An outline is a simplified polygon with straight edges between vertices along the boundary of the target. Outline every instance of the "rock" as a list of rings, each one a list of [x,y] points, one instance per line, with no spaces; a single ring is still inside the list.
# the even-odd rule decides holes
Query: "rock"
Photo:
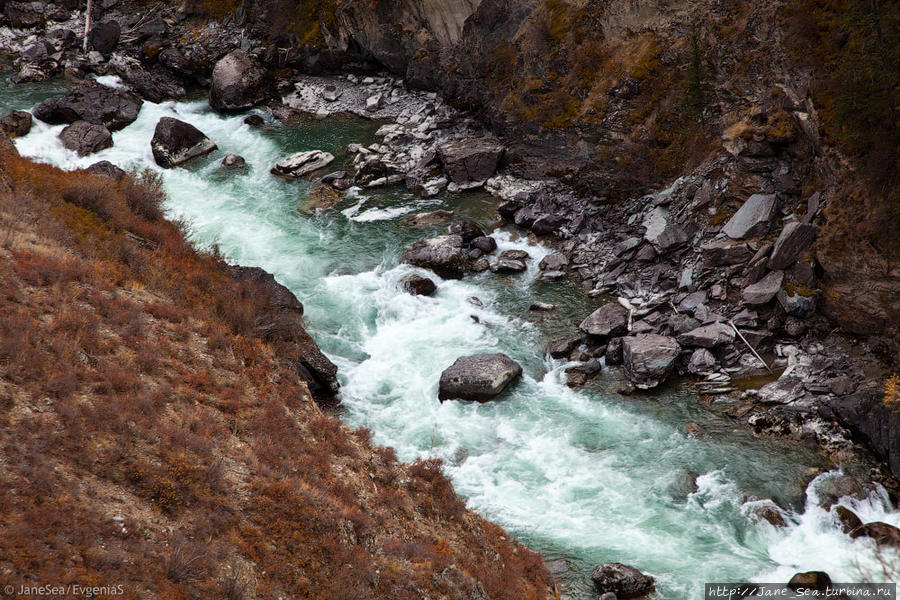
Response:
[[[636,336],[623,338],[623,359],[626,377],[637,387],[641,389],[650,389],[656,387],[666,379],[673,369],[675,361],[681,352],[681,348],[674,338],[655,334],[640,334]]]
[[[472,221],[463,219],[455,219],[450,224],[447,229],[446,233],[450,235],[458,235],[462,238],[463,242],[467,244],[475,239],[486,235],[482,228],[476,223]]]
[[[768,228],[774,212],[776,198],[775,194],[753,194],[732,217],[722,230],[727,236],[733,239],[742,239],[764,234]]]
[[[755,306],[764,305],[771,301],[781,289],[784,279],[784,274],[781,270],[770,273],[758,282],[746,287],[742,292],[742,299],[744,304]]]
[[[514,259],[510,259],[501,257],[490,267],[493,272],[500,273],[519,273],[527,270],[527,266],[524,261]]]
[[[45,17],[42,10],[38,10],[38,6],[42,6],[32,2],[6,2],[3,11],[5,16],[11,27],[19,29],[33,28],[45,24]]]
[[[318,150],[311,150],[294,154],[276,163],[271,169],[271,173],[278,176],[294,178],[298,178],[323,168],[334,161],[335,157],[330,153]]]
[[[431,270],[441,277],[447,279],[461,279],[468,269],[468,258],[463,246],[463,239],[457,235],[444,235],[417,242],[403,253],[402,259],[405,263]]]
[[[279,283],[272,274],[258,267],[228,266],[229,273],[234,280],[241,282],[252,282],[263,289],[266,296],[266,303],[269,308],[275,308],[292,312],[302,315],[304,311],[303,305],[287,287]]]
[[[409,294],[416,295],[431,296],[436,291],[437,287],[435,283],[429,278],[416,275],[411,275],[402,281],[401,284],[402,288]]]
[[[529,255],[526,251],[522,250],[513,249],[511,250],[507,250],[500,253],[499,258],[504,260],[508,260],[523,261],[528,259]]]
[[[500,160],[504,152],[504,147],[498,142],[490,138],[464,138],[441,145],[438,150],[438,154],[446,172],[454,183],[462,184],[487,180],[495,173]]]
[[[688,372],[696,375],[705,374],[714,371],[717,365],[717,361],[710,351],[704,348],[700,348],[693,352],[687,366]]]
[[[222,166],[227,169],[242,169],[247,167],[245,160],[241,155],[230,153],[225,156],[221,162]]]
[[[701,433],[701,428],[699,424],[695,422],[688,422],[685,427],[685,434],[691,437],[695,437]]]
[[[623,335],[627,333],[628,313],[626,309],[617,303],[613,302],[605,305],[597,309],[582,322],[579,327],[581,330],[589,335],[599,338],[606,338]]]
[[[754,502],[748,506],[748,511],[750,515],[756,522],[765,521],[777,528],[785,528],[787,525],[779,509],[775,503],[770,500],[763,500]]]
[[[63,129],[59,136],[64,147],[75,152],[81,157],[113,146],[112,135],[106,127],[82,121],[77,121]]]
[[[802,589],[811,590],[825,591],[832,585],[832,581],[830,577],[827,573],[821,571],[797,572],[790,580],[787,585],[788,588],[795,591]]]
[[[375,112],[381,108],[383,104],[383,97],[381,93],[375,94],[367,98],[366,103],[366,110],[370,112]]]
[[[669,486],[669,490],[676,499],[684,500],[691,494],[696,493],[699,489],[697,482],[699,474],[693,471],[686,470],[682,470],[676,477],[675,481]]]
[[[172,168],[183,164],[193,159],[210,153],[217,149],[216,145],[199,130],[188,123],[169,117],[162,117],[157,124],[151,143],[152,153],[157,164],[164,168]]]
[[[256,128],[261,127],[265,124],[265,120],[261,115],[253,114],[246,117],[243,122],[249,126]]]
[[[108,55],[112,53],[119,41],[121,30],[119,23],[113,20],[109,20],[97,24],[92,27],[88,36],[89,45],[95,50],[104,55]]]
[[[516,213],[523,208],[522,202],[513,199],[502,202],[498,205],[497,210],[502,218],[508,221],[512,221],[514,218]]]
[[[542,312],[547,312],[552,311],[556,309],[556,305],[549,303],[535,301],[530,305],[529,310],[533,311]]]
[[[880,546],[888,546],[900,548],[900,529],[892,525],[882,522],[877,521],[862,525],[858,527],[850,532],[850,537],[856,539],[862,537],[867,537],[872,539]]]
[[[595,600],[617,600],[617,597],[615,593],[611,592],[607,592],[602,594]]]
[[[414,193],[424,198],[430,198],[438,195],[446,189],[449,183],[446,177],[429,177],[424,175],[419,177],[412,173],[406,175],[405,186]]]
[[[495,354],[479,354],[460,358],[441,374],[439,385],[439,400],[461,399],[483,402],[493,399],[500,394],[517,378],[522,374],[522,367],[506,355],[499,353]]]
[[[830,509],[840,498],[847,497],[862,500],[866,498],[867,493],[865,488],[861,482],[856,478],[848,475],[837,475],[835,476],[829,476],[820,483],[817,490],[819,497],[819,505],[826,510]]]
[[[785,289],[780,289],[777,294],[777,298],[779,303],[788,315],[801,318],[806,318],[812,315],[815,311],[817,300],[815,294],[803,294],[798,289],[793,289],[794,293],[790,293]]]
[[[0,120],[0,130],[11,138],[20,137],[28,134],[32,126],[33,119],[31,114],[27,112],[18,110],[14,110],[4,116]]]
[[[651,262],[656,259],[658,255],[656,251],[652,245],[645,245],[637,252],[635,256],[635,260],[642,262]]]
[[[100,161],[89,166],[86,170],[93,174],[103,176],[112,179],[117,180],[126,175],[125,171],[112,163],[104,160],[105,161]]]
[[[607,345],[604,357],[605,361],[608,366],[620,365],[623,361],[622,349],[623,347],[623,337],[613,337]]]
[[[209,96],[209,103],[212,108],[223,111],[239,111],[251,108],[262,101],[265,97],[265,70],[256,58],[242,50],[234,50],[216,63],[212,73],[212,78]]]
[[[692,347],[711,348],[722,345],[732,343],[735,338],[734,330],[727,324],[719,322],[714,322],[697,328],[677,336],[677,342],[683,346]]]
[[[815,226],[794,221],[786,224],[776,242],[767,266],[773,270],[782,270],[786,269],[795,263],[803,251],[812,244],[816,236],[816,230]]]
[[[341,96],[343,92],[334,85],[330,84],[324,87],[322,91],[322,98],[327,102],[336,102]]]
[[[80,120],[104,126],[112,132],[118,131],[136,120],[143,101],[132,93],[100,84],[92,80],[86,80],[73,85],[62,97],[42,102],[34,111],[35,117],[49,124],[70,124]]]
[[[538,217],[533,207],[528,206],[522,208],[516,212],[513,218],[513,222],[518,226],[524,228],[530,228]]]
[[[581,342],[581,337],[568,337],[550,341],[545,348],[547,353],[553,358],[558,359],[567,357]]]
[[[152,102],[159,103],[168,99],[180,99],[185,97],[186,93],[184,88],[172,74],[163,68],[157,68],[154,72],[149,71],[136,59],[116,54],[109,62],[109,67],[127,83],[129,87],[142,97]]]
[[[595,359],[590,359],[582,364],[567,368],[565,371],[567,378],[567,385],[570,387],[577,387],[585,385],[589,381],[597,376],[601,370],[601,365],[599,361]]]
[[[299,209],[301,214],[309,216],[321,210],[329,210],[338,204],[344,199],[344,195],[330,186],[324,185],[317,185],[310,190],[300,203]]]
[[[611,592],[615,594],[617,598],[634,598],[648,595],[654,588],[654,579],[642,573],[633,567],[616,562],[611,563],[603,563],[595,567],[590,575],[598,593],[606,593]]]
[[[843,532],[848,534],[854,530],[862,526],[863,524],[859,517],[852,510],[840,505],[834,505],[832,511],[836,519],[841,526]]]
[[[565,255],[556,253],[545,256],[538,265],[540,270],[545,271],[560,271],[566,268],[569,264],[569,259]]]
[[[754,252],[745,243],[735,243],[725,239],[714,240],[701,246],[701,253],[703,264],[708,267],[714,267],[743,264],[752,258]]]
[[[470,246],[481,251],[483,254],[488,254],[494,251],[497,247],[496,241],[493,237],[487,236],[480,236],[470,240]]]
[[[687,242],[689,238],[688,234],[682,227],[677,224],[668,223],[662,230],[649,241],[662,252],[666,252]]]
[[[546,215],[539,218],[532,224],[531,229],[535,234],[540,236],[554,234],[558,232],[566,222],[566,220],[563,216],[557,215]]]
[[[401,221],[401,224],[411,227],[426,227],[436,225],[446,221],[452,218],[454,213],[447,210],[437,210],[429,212],[421,213],[406,218]]]

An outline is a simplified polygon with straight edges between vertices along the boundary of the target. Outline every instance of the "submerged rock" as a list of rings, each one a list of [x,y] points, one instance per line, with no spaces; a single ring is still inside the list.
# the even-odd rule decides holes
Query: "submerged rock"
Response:
[[[75,152],[80,156],[85,156],[113,146],[112,136],[108,129],[102,125],[95,124],[84,121],[77,121],[63,129],[59,136],[64,147]]]
[[[330,153],[318,150],[301,152],[297,153],[276,163],[271,169],[271,173],[278,176],[295,178],[299,178],[322,168],[334,161],[335,157]]]
[[[344,199],[344,195],[328,185],[319,185],[312,188],[303,199],[300,204],[299,211],[304,215],[311,215],[321,210],[328,210],[334,207]]]
[[[648,595],[654,588],[654,579],[642,573],[633,567],[615,562],[598,564],[592,571],[591,578],[598,593],[606,593],[611,592],[615,594],[617,598],[634,598]]]
[[[406,218],[401,221],[401,224],[412,227],[423,227],[432,226],[447,221],[453,217],[453,211],[439,209],[434,211],[417,214]]]
[[[213,70],[209,98],[209,103],[212,108],[225,111],[238,111],[250,108],[262,101],[265,96],[265,70],[256,58],[242,50],[234,50],[217,62]]]
[[[673,369],[675,361],[680,354],[681,348],[674,338],[655,334],[641,334],[623,339],[623,359],[626,377],[637,387],[641,389],[650,389],[656,387],[666,379]]]
[[[119,41],[121,32],[121,28],[118,22],[114,20],[110,20],[99,23],[92,27],[88,36],[89,43],[92,48],[104,55],[109,55],[115,48]]]
[[[522,367],[506,355],[499,353],[495,354],[480,354],[458,358],[454,364],[442,373],[439,384],[439,400],[444,401],[454,399],[469,400],[483,402],[493,399],[504,391],[522,372]]]
[[[158,165],[164,168],[172,168],[183,164],[195,158],[203,156],[217,149],[217,146],[198,129],[188,123],[169,117],[162,117],[157,124],[151,143],[151,147],[154,158]]]

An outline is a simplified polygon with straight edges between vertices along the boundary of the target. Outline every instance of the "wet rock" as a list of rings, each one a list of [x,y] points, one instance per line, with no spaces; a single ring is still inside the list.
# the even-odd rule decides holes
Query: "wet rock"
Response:
[[[546,351],[552,358],[559,359],[567,357],[581,342],[581,337],[568,337],[550,341],[545,348]]]
[[[701,246],[701,253],[703,264],[708,267],[714,267],[743,264],[750,260],[753,256],[754,252],[745,243],[735,243],[725,239],[711,241]]]
[[[595,359],[590,359],[582,364],[567,368],[565,371],[566,375],[566,382],[569,387],[579,387],[584,385],[589,381],[595,378],[601,371],[601,365],[599,361]]]
[[[115,48],[119,41],[121,30],[119,23],[113,20],[109,20],[97,24],[92,27],[88,36],[89,45],[95,50],[104,55],[109,55]]]
[[[447,279],[461,279],[469,268],[467,254],[463,246],[463,239],[457,235],[444,235],[416,242],[410,249],[404,251],[402,261],[408,264],[431,270],[441,277]]]
[[[285,159],[281,160],[272,167],[271,172],[273,175],[292,178],[299,178],[323,168],[332,162],[336,158],[330,153],[318,150],[312,150],[312,151],[298,152]]]
[[[478,224],[472,221],[463,219],[456,219],[450,223],[447,230],[447,234],[452,235],[458,235],[462,238],[463,242],[468,244],[476,238],[485,237],[485,232]]]
[[[689,422],[685,427],[685,434],[688,436],[695,437],[701,433],[701,428],[699,424],[695,422]]]
[[[754,306],[758,306],[766,304],[772,300],[781,289],[784,279],[784,273],[780,271],[770,273],[758,282],[748,286],[742,291],[742,299],[744,304]]]
[[[59,136],[64,147],[75,152],[80,156],[85,156],[113,146],[112,136],[108,129],[102,125],[91,124],[86,121],[77,121],[63,129]]]
[[[93,174],[103,176],[112,179],[117,180],[126,175],[125,171],[112,163],[104,160],[105,161],[100,161],[89,166],[86,170]]]
[[[776,242],[767,266],[773,270],[782,270],[786,269],[795,263],[803,251],[814,242],[816,235],[816,227],[795,221],[786,224]]]
[[[62,97],[42,102],[34,111],[35,117],[49,124],[70,124],[80,120],[105,126],[112,132],[118,131],[136,120],[143,101],[132,93],[100,84],[90,79],[73,85]]]
[[[655,334],[640,334],[636,336],[623,338],[623,359],[626,377],[637,387],[641,389],[650,389],[656,387],[665,380],[672,371],[675,361],[682,350],[674,338]]]
[[[241,155],[230,153],[225,156],[221,162],[222,166],[227,169],[242,169],[247,167],[245,160]]]
[[[425,174],[418,176],[414,172],[406,175],[405,184],[407,189],[421,197],[426,198],[430,198],[438,195],[446,189],[449,183],[446,177],[430,177]]]
[[[0,130],[11,138],[20,137],[28,134],[32,126],[33,119],[31,114],[24,111],[14,110],[4,116],[0,120]]]
[[[146,69],[139,61],[133,58],[116,54],[109,62],[110,68],[117,74],[137,93],[142,97],[152,102],[159,103],[168,99],[180,99],[185,97],[186,92],[183,86],[167,71],[161,68],[152,73]]]
[[[329,210],[338,204],[344,199],[344,195],[327,185],[317,185],[310,190],[300,204],[299,211],[304,215],[311,215],[321,210]]]
[[[698,491],[699,489],[697,482],[699,474],[693,471],[683,470],[676,477],[675,481],[669,486],[669,490],[676,499],[686,499],[689,495]]]
[[[748,199],[729,221],[722,230],[727,236],[733,239],[742,239],[764,234],[768,228],[775,208],[776,196],[772,194],[754,194]]]
[[[603,339],[615,336],[620,336],[627,333],[628,313],[626,309],[617,303],[608,303],[594,311],[580,324],[579,328],[584,332],[597,338]]]
[[[556,305],[549,303],[542,302],[536,301],[531,304],[529,308],[530,311],[543,312],[548,312],[556,310]]]
[[[438,152],[441,162],[453,183],[462,184],[487,180],[495,173],[499,162],[504,152],[504,148],[498,141],[488,138],[466,138],[440,145]]]
[[[722,345],[732,343],[735,338],[734,330],[726,324],[719,322],[714,322],[697,328],[677,336],[677,342],[683,346],[692,347],[711,348]]]
[[[446,210],[436,210],[410,216],[402,220],[401,224],[411,227],[430,227],[445,222],[453,217],[453,212]]]
[[[538,265],[540,270],[545,271],[560,271],[566,268],[569,264],[569,259],[565,255],[556,253],[545,256]]]
[[[505,260],[525,261],[529,258],[529,254],[523,250],[512,249],[504,251],[499,254],[499,258]]]
[[[687,366],[688,372],[696,375],[705,374],[714,371],[717,366],[717,361],[711,352],[703,347],[693,352]]]
[[[846,475],[829,476],[818,485],[819,505],[826,510],[830,509],[840,498],[848,497],[860,500],[864,499],[867,494],[866,489],[858,479],[852,476]]]
[[[817,299],[815,294],[805,294],[795,289],[790,293],[785,289],[780,289],[777,294],[777,298],[779,303],[787,314],[796,317],[805,318],[811,316],[815,311]]]
[[[607,345],[604,356],[606,364],[610,366],[618,365],[622,364],[623,360],[622,350],[623,346],[623,338],[619,337],[615,337],[610,339]]]
[[[401,283],[402,288],[409,294],[416,295],[431,296],[436,291],[437,287],[435,283],[429,278],[416,275],[412,275],[403,280]]]
[[[470,245],[472,248],[480,250],[483,254],[488,254],[494,251],[497,247],[496,241],[493,237],[487,236],[480,236],[470,240]]]
[[[859,517],[851,510],[841,505],[833,506],[832,511],[843,532],[848,534],[854,530],[862,526],[863,524]]]
[[[479,354],[460,358],[441,374],[439,385],[439,401],[454,399],[469,400],[483,402],[491,400],[499,395],[516,379],[522,374],[522,367],[504,354]]]
[[[535,234],[540,236],[554,234],[560,230],[566,222],[566,220],[563,216],[557,215],[546,215],[539,218],[532,224],[531,229]]]
[[[256,128],[261,127],[265,124],[265,120],[261,115],[253,114],[246,117],[243,122],[249,126]]]
[[[163,168],[172,168],[183,164],[195,158],[203,156],[216,150],[217,146],[198,129],[188,123],[169,117],[162,117],[157,124],[151,143],[151,149],[156,163]]]
[[[770,500],[765,500],[761,501],[755,501],[747,506],[748,513],[756,522],[765,521],[777,528],[785,528],[787,525],[781,512],[775,503]]]
[[[217,62],[213,70],[209,98],[209,104],[213,109],[225,111],[237,111],[249,109],[262,101],[265,97],[265,70],[256,58],[242,50],[234,50]]]
[[[591,577],[596,589],[600,593],[612,592],[619,598],[633,598],[645,596],[654,590],[654,579],[642,573],[633,567],[614,562],[612,563],[603,563],[595,567],[591,573]]]
[[[787,585],[788,588],[795,591],[803,589],[808,590],[812,590],[825,591],[832,585],[832,581],[830,577],[827,573],[821,571],[797,572],[789,581]]]
[[[500,257],[495,263],[490,266],[491,271],[498,273],[517,273],[527,271],[527,266],[524,261],[520,260],[506,258]]]
[[[851,538],[856,539],[862,537],[867,537],[872,539],[880,546],[888,546],[900,548],[900,529],[892,525],[882,522],[877,521],[862,525],[853,530],[849,534]]]

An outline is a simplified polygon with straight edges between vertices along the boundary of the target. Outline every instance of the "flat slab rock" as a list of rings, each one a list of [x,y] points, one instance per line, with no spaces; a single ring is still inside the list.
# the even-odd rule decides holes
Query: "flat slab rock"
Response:
[[[479,354],[461,357],[450,367],[441,374],[439,385],[439,401],[457,399],[484,402],[491,400],[499,395],[516,379],[522,374],[522,366],[504,354],[496,353],[494,354]]]
[[[638,389],[650,389],[656,387],[666,379],[672,371],[675,362],[682,350],[675,338],[649,333],[623,338],[623,360],[626,376]]]
[[[301,152],[296,153],[275,164],[271,169],[271,173],[278,176],[298,178],[323,168],[335,160],[335,156],[330,153],[318,150]]]
[[[775,194],[753,194],[732,217],[722,230],[727,236],[733,239],[742,239],[764,234],[768,228],[774,212],[776,198]]]

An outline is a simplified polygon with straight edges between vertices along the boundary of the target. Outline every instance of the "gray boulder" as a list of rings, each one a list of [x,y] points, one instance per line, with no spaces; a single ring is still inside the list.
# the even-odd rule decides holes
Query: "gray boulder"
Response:
[[[650,389],[656,387],[665,380],[672,371],[675,362],[681,352],[681,348],[677,341],[673,338],[656,334],[647,333],[623,339],[623,359],[626,377],[637,387],[641,389]]]
[[[597,591],[602,594],[612,592],[618,598],[633,598],[648,595],[654,588],[654,579],[642,573],[633,567],[619,563],[614,562],[598,564],[592,571],[591,578]]]
[[[197,128],[185,122],[169,117],[162,117],[157,124],[151,143],[151,149],[156,163],[163,168],[172,168],[183,164],[193,159],[210,153],[217,149],[216,145]]]
[[[27,112],[18,110],[14,110],[0,118],[0,131],[11,137],[20,137],[28,134],[32,126],[33,120],[31,114]]]
[[[118,131],[136,120],[143,102],[140,98],[129,92],[103,85],[92,80],[86,80],[73,85],[62,97],[44,101],[35,108],[34,116],[44,122],[55,125],[60,124],[70,124],[80,120],[104,126],[112,132]]]
[[[462,238],[458,235],[445,235],[416,242],[410,249],[404,252],[402,258],[403,262],[415,266],[428,269],[445,279],[461,279],[468,270],[468,256],[464,246]]]
[[[498,396],[517,378],[522,374],[522,366],[503,354],[479,354],[460,358],[441,374],[439,385],[439,401],[454,399],[468,400],[486,402]]]
[[[722,230],[727,236],[733,239],[742,239],[764,234],[768,228],[773,215],[776,201],[776,196],[772,194],[753,194],[732,217]]]
[[[589,335],[604,339],[615,336],[620,336],[627,333],[628,313],[626,309],[617,303],[609,303],[592,312],[579,326],[581,330]]]
[[[265,97],[265,70],[261,64],[256,58],[242,50],[234,50],[217,62],[213,70],[209,98],[210,106],[216,110],[227,111],[238,111],[248,109],[261,102]]]
[[[786,224],[776,242],[768,263],[769,268],[773,270],[784,270],[794,264],[799,258],[802,252],[814,242],[816,235],[816,226],[795,221]]]
[[[80,156],[85,156],[113,146],[112,136],[108,129],[102,125],[94,124],[84,121],[77,121],[63,129],[59,136],[64,147],[75,152]]]
[[[683,346],[692,347],[711,348],[722,345],[732,343],[736,337],[733,329],[725,323],[715,322],[698,327],[692,330],[677,336],[677,342]]]
[[[446,172],[454,183],[461,184],[486,180],[494,174],[505,149],[498,141],[490,138],[466,138],[440,145],[438,154]]]
[[[755,306],[764,305],[771,301],[781,289],[784,279],[784,275],[783,271],[775,271],[768,274],[759,281],[746,287],[742,292],[742,299],[744,304]]]
[[[713,267],[742,264],[747,262],[753,257],[754,253],[748,245],[743,243],[735,243],[725,239],[711,241],[701,246],[701,253],[703,264],[708,267]]]
[[[318,150],[299,152],[276,163],[271,169],[271,173],[278,176],[293,178],[298,178],[323,168],[334,161],[335,157],[330,153]]]

